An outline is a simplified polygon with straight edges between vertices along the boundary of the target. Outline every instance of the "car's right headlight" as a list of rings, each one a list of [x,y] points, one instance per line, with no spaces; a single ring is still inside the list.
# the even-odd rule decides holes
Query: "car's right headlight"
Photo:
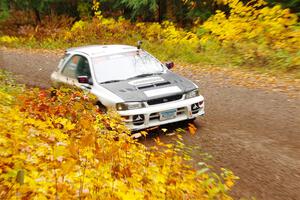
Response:
[[[189,92],[188,91],[185,95],[185,99],[188,99],[193,98],[199,96],[199,91],[200,90],[196,89],[194,90],[193,90]]]
[[[145,104],[142,102],[124,102],[122,103],[117,103],[116,105],[116,109],[119,111],[127,110],[131,110],[143,108],[145,107]]]

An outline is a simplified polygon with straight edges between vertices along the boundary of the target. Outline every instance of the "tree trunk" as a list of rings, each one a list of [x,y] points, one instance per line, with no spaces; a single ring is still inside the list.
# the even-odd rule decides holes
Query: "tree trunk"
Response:
[[[39,13],[38,9],[35,8],[34,10],[35,20],[35,24],[38,25],[41,23],[41,19],[40,12]]]
[[[159,0],[158,3],[158,22],[160,23],[164,20],[167,9],[166,6],[166,1],[164,0]]]
[[[162,10],[161,1],[163,0],[159,0],[158,3],[158,22],[161,23],[162,21]]]

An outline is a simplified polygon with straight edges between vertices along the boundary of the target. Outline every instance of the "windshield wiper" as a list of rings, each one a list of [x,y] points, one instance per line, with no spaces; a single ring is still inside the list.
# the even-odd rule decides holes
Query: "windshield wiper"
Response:
[[[100,82],[100,84],[112,83],[117,82],[124,81],[122,80],[110,80],[108,81]]]
[[[157,72],[159,73],[152,73],[142,74],[128,78],[128,80],[131,79],[144,77],[156,75],[161,74],[161,72]]]

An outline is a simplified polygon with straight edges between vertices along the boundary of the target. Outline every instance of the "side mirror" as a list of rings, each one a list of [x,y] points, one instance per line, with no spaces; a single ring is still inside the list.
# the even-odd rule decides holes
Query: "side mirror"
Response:
[[[87,76],[78,76],[77,78],[78,82],[82,84],[86,84],[93,85],[93,83],[91,79],[92,78],[90,78]]]
[[[174,66],[174,62],[169,62],[165,63],[165,64],[168,69],[172,69]]]

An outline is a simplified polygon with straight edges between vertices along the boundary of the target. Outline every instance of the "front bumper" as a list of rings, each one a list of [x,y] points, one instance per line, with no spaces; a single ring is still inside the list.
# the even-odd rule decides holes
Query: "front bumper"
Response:
[[[149,128],[157,126],[176,122],[195,118],[198,116],[204,115],[204,97],[200,95],[191,99],[181,100],[154,105],[139,109],[122,111],[119,111],[119,113],[124,119],[125,123],[130,130],[134,131]],[[169,119],[161,120],[160,116],[162,112],[168,111],[171,110],[175,110],[176,114],[176,117]],[[143,115],[143,120],[137,124],[134,120],[134,116],[139,116]],[[195,109],[194,105],[197,105],[198,109]],[[193,110],[192,108],[193,105]]]

